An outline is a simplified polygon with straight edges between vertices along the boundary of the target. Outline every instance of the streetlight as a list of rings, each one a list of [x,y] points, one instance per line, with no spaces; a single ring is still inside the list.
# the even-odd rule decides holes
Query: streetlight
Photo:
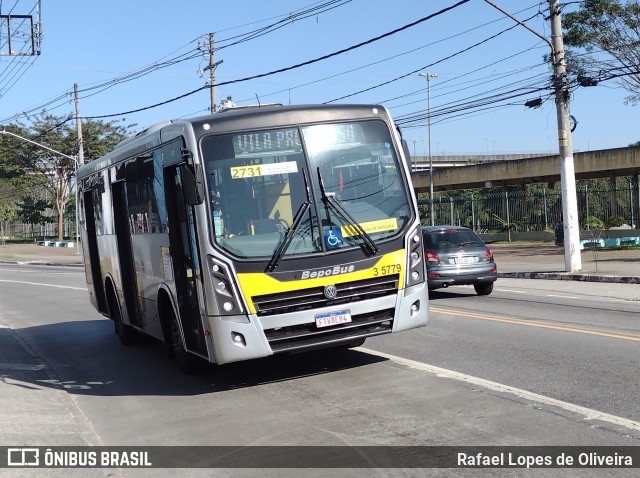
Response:
[[[430,79],[437,77],[437,73],[424,72],[419,74],[419,76],[425,77],[427,81],[427,116],[428,138],[428,147],[429,169],[430,203],[430,225],[434,226],[434,212],[433,189],[433,167],[431,151],[431,126],[430,103]]]
[[[5,134],[19,139],[26,142],[37,146],[41,148],[68,159],[72,160],[74,163],[75,176],[76,180],[75,188],[76,230],[75,232],[76,236],[75,241],[76,243],[77,253],[80,253],[79,246],[78,235],[79,231],[78,228],[79,224],[78,211],[78,188],[77,177],[78,161],[75,157],[67,155],[61,152],[39,143],[9,131],[5,130],[0,130],[0,134]]]
[[[414,139],[412,140],[408,140],[413,142],[413,172],[417,172],[417,165],[416,146],[416,142],[419,140]]]

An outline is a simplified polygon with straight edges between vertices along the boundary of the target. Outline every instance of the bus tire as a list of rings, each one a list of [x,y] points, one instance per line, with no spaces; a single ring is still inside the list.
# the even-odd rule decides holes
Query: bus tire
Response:
[[[171,312],[170,323],[170,354],[176,361],[179,370],[183,373],[189,375],[193,375],[199,373],[202,369],[202,360],[188,352],[184,347],[176,315]]]
[[[108,306],[110,317],[114,322],[114,330],[123,346],[130,346],[136,344],[139,338],[137,332],[131,327],[123,322],[122,315],[116,299],[115,294],[111,288],[108,294]]]

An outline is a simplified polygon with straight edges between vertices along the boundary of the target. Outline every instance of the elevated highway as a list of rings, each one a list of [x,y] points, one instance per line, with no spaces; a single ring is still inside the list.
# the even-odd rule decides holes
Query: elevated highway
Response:
[[[517,159],[508,159],[472,165],[456,165],[461,163],[451,158],[448,163],[433,160],[433,181],[434,191],[483,188],[488,187],[504,187],[512,185],[525,185],[531,183],[554,183],[560,181],[560,160],[558,155],[541,155],[541,156]],[[613,149],[574,153],[574,166],[576,179],[610,178],[625,176],[634,176],[633,182],[638,184],[638,175],[640,171],[640,147],[626,147]],[[429,176],[428,165],[422,160],[418,160],[415,165],[416,171],[412,173],[413,184],[416,192],[429,192]]]

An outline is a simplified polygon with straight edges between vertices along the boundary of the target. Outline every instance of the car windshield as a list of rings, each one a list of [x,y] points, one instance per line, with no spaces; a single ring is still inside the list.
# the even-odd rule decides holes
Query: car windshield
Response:
[[[468,230],[450,230],[446,231],[436,231],[430,232],[425,235],[425,243],[428,248],[432,250],[438,250],[457,247],[470,245],[477,246],[483,246],[484,244],[480,238],[472,231]]]
[[[246,258],[296,255],[365,245],[370,254],[376,251],[376,242],[398,234],[409,222],[411,214],[406,188],[392,144],[388,128],[384,122],[375,120],[348,123],[316,125],[206,136],[202,140],[201,146],[206,170],[215,243],[235,256]]]

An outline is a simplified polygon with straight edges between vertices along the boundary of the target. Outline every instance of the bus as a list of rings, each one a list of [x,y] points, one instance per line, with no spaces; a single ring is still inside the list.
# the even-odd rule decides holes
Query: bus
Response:
[[[159,123],[119,143],[112,151],[78,168],[80,232],[90,302],[103,315],[111,319],[120,342],[129,346],[145,335],[165,342],[183,372],[195,371],[202,359],[217,364],[330,347],[358,347],[366,338],[425,326],[428,321],[428,296],[418,210],[402,139],[385,107],[377,105],[264,105],[226,109],[203,117]]]

